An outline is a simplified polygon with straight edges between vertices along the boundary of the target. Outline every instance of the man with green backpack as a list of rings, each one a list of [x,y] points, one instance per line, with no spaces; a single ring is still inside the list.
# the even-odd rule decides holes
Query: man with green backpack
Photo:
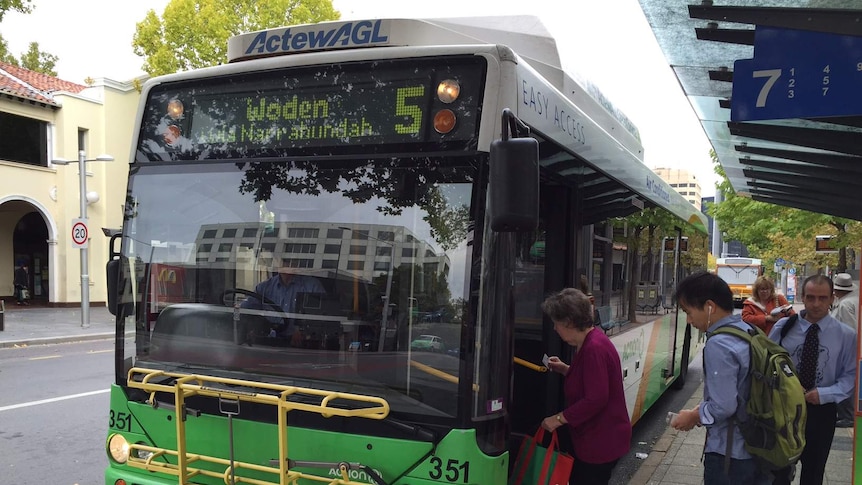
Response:
[[[753,433],[748,431],[749,425],[762,419],[749,411],[759,412],[764,405],[763,396],[772,394],[758,391],[758,375],[767,375],[776,383],[780,380],[761,360],[761,356],[771,354],[757,349],[771,344],[762,332],[742,321],[740,315],[733,315],[733,295],[726,282],[714,274],[699,272],[688,276],[678,285],[675,296],[690,325],[707,333],[707,341],[703,350],[704,366],[704,398],[694,409],[682,410],[669,424],[676,429],[686,431],[701,425],[708,428],[703,457],[705,485],[758,485],[770,483],[771,479],[758,454],[763,447],[775,448],[776,431]],[[758,449],[749,445],[749,437],[759,438]],[[780,461],[769,469],[785,466],[789,461]],[[785,367],[779,363],[777,367],[784,376]],[[758,401],[758,407],[751,408],[752,399]],[[794,375],[793,369],[787,368],[790,375]],[[773,415],[772,424],[779,420]],[[801,396],[801,387],[795,391]],[[797,407],[804,409],[801,403]]]
[[[822,485],[826,465],[835,431],[837,403],[849,397],[854,385],[856,373],[856,331],[829,315],[829,309],[833,299],[833,281],[824,275],[813,275],[804,280],[801,295],[805,308],[798,314],[778,321],[770,332],[769,338],[788,350],[799,373],[799,379],[804,390],[804,398],[807,410],[807,424],[805,432],[806,445],[801,457],[802,469],[800,479],[800,485]],[[791,483],[792,467],[787,467],[776,474],[775,484],[782,485]]]

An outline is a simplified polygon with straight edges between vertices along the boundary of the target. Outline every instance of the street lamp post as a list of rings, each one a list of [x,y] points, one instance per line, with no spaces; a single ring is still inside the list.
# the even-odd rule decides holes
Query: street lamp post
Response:
[[[90,326],[89,311],[89,303],[88,244],[83,244],[80,248],[81,309],[81,327],[86,328]],[[86,161],[113,161],[115,157],[104,154],[96,157],[95,159],[87,160],[86,155],[84,150],[79,150],[77,163],[79,164],[79,191],[80,217],[86,225],[88,197],[86,185]],[[68,165],[76,162],[60,158],[52,160],[53,165]]]

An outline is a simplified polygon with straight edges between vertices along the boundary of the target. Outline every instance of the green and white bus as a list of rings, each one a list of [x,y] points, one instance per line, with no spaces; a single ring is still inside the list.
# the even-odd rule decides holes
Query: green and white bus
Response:
[[[111,389],[106,484],[317,483],[411,485],[443,483],[506,484],[512,447],[563,404],[562,380],[541,368],[542,354],[568,355],[538,307],[545,294],[573,284],[585,269],[600,287],[609,287],[613,256],[605,221],[649,207],[661,207],[703,230],[706,219],[644,165],[636,128],[590,85],[563,73],[554,42],[535,17],[494,17],[482,19],[400,20],[381,19],[294,26],[241,35],[230,40],[228,65],[154,78],[144,84],[132,152],[124,224],[108,264],[109,306],[117,316],[116,375]],[[692,350],[684,318],[672,313],[647,324],[633,325],[611,337],[620,349],[631,413],[634,422],[672,383],[682,381]],[[264,289],[287,273],[315,282],[278,303]]]

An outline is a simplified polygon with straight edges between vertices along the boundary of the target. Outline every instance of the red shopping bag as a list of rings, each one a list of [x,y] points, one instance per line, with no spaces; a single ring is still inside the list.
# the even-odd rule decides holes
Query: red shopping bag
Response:
[[[525,437],[521,445],[512,474],[509,478],[508,485],[567,485],[574,462],[571,456],[559,450],[557,433],[552,431],[550,444],[545,448],[544,443],[544,429],[540,426],[535,435],[531,437]]]

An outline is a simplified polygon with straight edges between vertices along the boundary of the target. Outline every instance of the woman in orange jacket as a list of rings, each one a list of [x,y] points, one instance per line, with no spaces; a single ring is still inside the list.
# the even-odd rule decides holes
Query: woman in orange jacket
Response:
[[[755,326],[762,330],[768,335],[774,324],[782,318],[795,314],[784,295],[775,292],[775,287],[772,281],[764,276],[760,276],[755,281],[753,288],[753,295],[745,300],[743,304],[742,316],[742,320]],[[774,314],[773,311],[777,308],[786,308]]]

